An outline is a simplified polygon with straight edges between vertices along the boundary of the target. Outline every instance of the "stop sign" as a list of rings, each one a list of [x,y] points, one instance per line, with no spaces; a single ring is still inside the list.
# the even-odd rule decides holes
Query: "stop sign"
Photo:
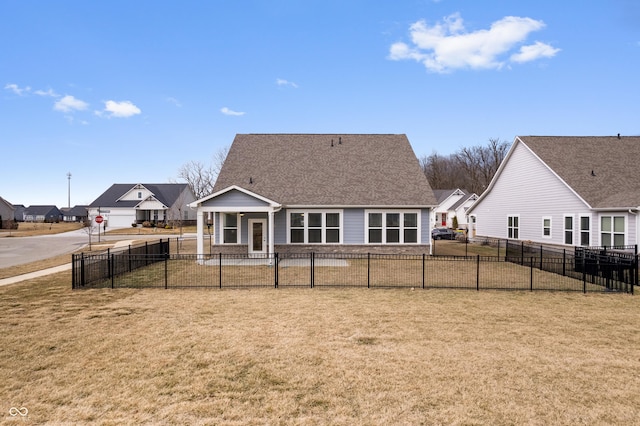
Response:
[[[103,217],[100,215],[98,215],[97,217],[96,215],[95,222],[99,224],[103,222]]]

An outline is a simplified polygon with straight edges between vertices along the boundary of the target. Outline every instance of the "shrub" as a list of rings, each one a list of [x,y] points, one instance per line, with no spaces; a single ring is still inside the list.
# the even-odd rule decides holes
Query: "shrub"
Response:
[[[142,224],[143,227],[148,228],[152,227],[152,223],[149,221],[144,221]]]

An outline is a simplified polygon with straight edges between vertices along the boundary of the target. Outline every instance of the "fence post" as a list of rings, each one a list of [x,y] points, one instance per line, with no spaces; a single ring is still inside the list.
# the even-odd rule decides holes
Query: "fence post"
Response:
[[[85,267],[84,252],[82,252],[81,255],[81,269],[80,267],[81,273],[81,281],[80,285],[85,286]]]
[[[219,253],[219,288],[222,289],[222,253]]]
[[[111,257],[110,248],[107,248],[107,264],[108,274],[108,278],[112,278],[112,261]]]
[[[632,279],[631,290],[631,295],[635,294],[634,293],[634,286],[639,284],[638,283],[638,267],[639,257],[637,253],[637,244],[636,247],[636,252],[634,265],[634,269],[632,272],[633,275]]]
[[[587,294],[586,293],[586,252],[584,256],[583,254],[581,261],[582,261],[582,272],[583,278],[582,276],[583,284],[583,293]]]
[[[521,242],[521,265],[524,265],[524,242]]]
[[[367,288],[370,288],[370,262],[371,254],[369,253],[367,253]]]
[[[566,276],[566,249],[563,249],[563,261],[562,276]]]
[[[480,256],[478,253],[477,257],[476,274],[476,290],[479,291],[480,275]]]
[[[422,289],[426,288],[425,287],[425,253],[422,253]]]
[[[274,281],[275,279],[274,285],[277,290],[279,283],[278,284],[279,279],[279,256],[277,252],[274,255],[275,261],[274,270],[275,268],[274,275]]]
[[[498,250],[497,257],[500,257],[500,241],[502,240],[498,239],[497,250]]]
[[[165,253],[164,256],[164,273],[165,285],[165,289],[168,289],[168,253]]]
[[[314,252],[311,252],[310,255],[310,287],[313,288],[314,286]]]
[[[533,263],[534,259],[533,255],[530,259],[530,291],[533,291]],[[539,268],[542,269],[542,268],[543,267]]]
[[[132,270],[132,265],[131,250],[131,246],[129,243],[128,248],[128,260],[129,272],[133,271]]]
[[[111,277],[111,288],[113,289],[115,286],[115,275],[117,275],[113,273],[113,269],[115,266],[115,259],[113,258],[115,255],[116,254],[111,254],[113,255],[109,256],[109,274]]]
[[[543,247],[541,244],[540,249],[540,268],[538,269],[542,270],[543,268],[543,255],[544,255],[543,251]]]
[[[72,289],[76,289],[77,288],[76,285],[76,264],[75,259],[76,261],[76,255],[74,254],[72,254]]]

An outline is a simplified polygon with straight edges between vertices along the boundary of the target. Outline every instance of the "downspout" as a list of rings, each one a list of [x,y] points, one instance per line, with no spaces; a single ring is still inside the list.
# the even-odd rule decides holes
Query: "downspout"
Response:
[[[636,207],[634,213],[633,209],[629,209],[628,212],[633,215],[636,216],[636,234],[635,243],[636,247],[638,247],[640,242],[640,216],[638,212],[640,209],[640,207]],[[638,252],[635,253],[638,254]]]

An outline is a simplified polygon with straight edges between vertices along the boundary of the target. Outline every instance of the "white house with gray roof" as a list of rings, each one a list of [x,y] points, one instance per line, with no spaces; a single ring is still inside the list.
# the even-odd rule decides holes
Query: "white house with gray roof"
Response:
[[[99,214],[103,217],[105,225],[111,228],[131,227],[133,223],[140,224],[146,221],[157,224],[175,220],[195,220],[195,212],[186,205],[196,199],[189,185],[185,183],[140,184],[114,184],[89,205],[87,209],[90,221]]]
[[[640,159],[640,137],[611,136],[607,137],[521,136],[516,138],[488,188],[470,208],[468,212],[475,220],[475,235],[571,246],[617,246],[638,244],[640,227],[640,180],[638,174]]]
[[[454,189],[434,190],[434,194],[438,202],[438,206],[434,208],[435,227],[441,227],[454,228],[454,218],[457,218],[457,229],[468,229],[468,219],[467,210],[478,198],[477,194],[473,193],[469,193],[461,189],[458,188]]]
[[[209,224],[214,231],[212,239],[216,252],[246,253],[257,257],[283,251],[296,252],[306,251],[415,252],[430,252],[430,211],[437,203],[406,135],[354,134],[237,134],[232,144],[214,187],[214,193],[190,204],[197,212],[198,254],[204,254],[205,229]]]

